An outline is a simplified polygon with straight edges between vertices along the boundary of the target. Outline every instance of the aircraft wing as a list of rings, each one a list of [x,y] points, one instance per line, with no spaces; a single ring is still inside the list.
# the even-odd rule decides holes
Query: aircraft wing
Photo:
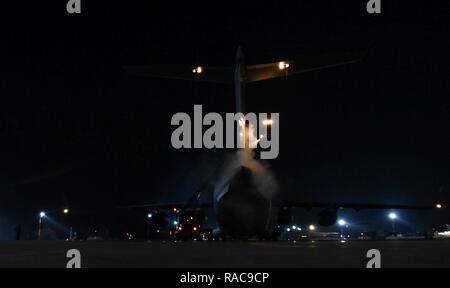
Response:
[[[233,76],[232,68],[228,67],[217,67],[199,66],[177,65],[148,65],[146,66],[125,66],[124,68],[128,73],[139,76],[148,77],[182,80],[199,81],[228,84],[232,84]]]
[[[179,202],[159,203],[138,205],[124,206],[119,208],[131,209],[136,208],[163,209],[168,210],[176,208],[178,210],[185,210],[189,208],[211,208],[214,206],[213,202],[200,202],[200,198],[202,193],[210,189],[213,181],[221,166],[217,166],[205,179],[188,200],[184,202]]]
[[[365,52],[359,51],[355,52],[350,52],[332,53],[324,55],[307,55],[284,61],[247,66],[247,82],[255,82],[274,78],[283,77],[290,75],[324,69],[349,64],[356,62],[363,58]]]
[[[119,208],[128,209],[142,208],[155,209],[161,209],[168,210],[176,208],[178,210],[184,209],[186,206],[186,202],[173,202],[169,203],[157,203],[151,204],[135,205],[123,206]],[[208,208],[212,208],[214,203],[210,202],[206,202],[204,203],[199,203],[197,207]]]
[[[348,208],[356,210],[367,209],[396,209],[403,210],[426,210],[439,209],[443,208],[442,204],[428,205],[414,205],[392,204],[381,204],[359,203],[333,202],[297,202],[280,202],[275,204],[274,206],[285,207],[290,207],[295,208],[295,207],[308,209],[317,208],[330,208],[335,209]]]

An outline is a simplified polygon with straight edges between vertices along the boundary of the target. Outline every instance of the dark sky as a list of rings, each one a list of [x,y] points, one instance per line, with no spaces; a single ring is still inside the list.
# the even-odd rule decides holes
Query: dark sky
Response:
[[[211,84],[140,78],[125,74],[124,65],[162,63],[232,65],[237,46],[242,45],[248,63],[263,63],[340,49],[368,49],[367,56],[357,64],[249,85],[247,104],[251,112],[280,112],[280,156],[268,162],[276,174],[280,185],[280,198],[295,200],[379,202],[410,204],[426,204],[442,201],[449,203],[450,91],[450,4],[439,2],[405,5],[404,1],[382,1],[382,15],[369,15],[365,9],[366,1],[297,1],[293,4],[279,1],[229,4],[199,5],[159,4],[155,1],[132,0],[113,3],[109,1],[82,1],[82,15],[67,15],[64,0],[24,2],[4,10],[10,16],[2,27],[0,51],[0,133],[1,140],[0,160],[0,238],[9,233],[13,224],[32,225],[40,209],[54,209],[67,205],[73,207],[86,227],[107,224],[109,209],[120,205],[185,200],[211,167],[220,162],[222,151],[194,151],[173,149],[170,144],[170,117],[180,111],[192,113],[194,104],[202,104],[205,111],[234,112],[232,87]],[[446,223],[446,212],[434,223]]]

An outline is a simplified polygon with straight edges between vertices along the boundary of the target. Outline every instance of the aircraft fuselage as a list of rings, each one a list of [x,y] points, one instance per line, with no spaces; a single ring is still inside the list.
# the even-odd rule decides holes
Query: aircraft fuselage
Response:
[[[231,176],[222,176],[230,179],[222,179],[221,184],[216,185],[214,204],[217,222],[221,232],[234,237],[258,235],[265,235],[268,230],[271,205],[271,200],[264,197],[256,184],[252,170],[244,166],[238,166],[235,171],[232,171]],[[244,57],[240,46],[237,51],[234,74],[234,82],[236,105],[236,113],[240,112],[245,113],[245,93],[246,71]]]
[[[218,225],[221,231],[226,234],[235,237],[258,235],[262,236],[267,234],[271,207],[271,201],[265,197],[258,189],[258,187],[255,183],[253,173],[248,167],[241,166],[230,179],[227,185],[224,185],[215,205],[215,211]]]

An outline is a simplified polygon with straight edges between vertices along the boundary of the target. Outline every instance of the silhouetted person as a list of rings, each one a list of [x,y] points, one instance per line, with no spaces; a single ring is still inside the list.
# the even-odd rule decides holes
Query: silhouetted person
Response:
[[[16,234],[16,240],[20,240],[21,236],[21,226],[20,224],[16,226],[14,230],[15,230]]]

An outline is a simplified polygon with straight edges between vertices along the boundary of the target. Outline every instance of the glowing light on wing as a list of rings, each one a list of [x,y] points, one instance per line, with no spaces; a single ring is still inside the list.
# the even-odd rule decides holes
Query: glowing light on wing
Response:
[[[281,71],[282,70],[289,68],[289,63],[287,62],[282,61],[278,63],[278,67]]]
[[[192,73],[197,74],[201,74],[203,72],[203,68],[200,66],[193,68]]]

